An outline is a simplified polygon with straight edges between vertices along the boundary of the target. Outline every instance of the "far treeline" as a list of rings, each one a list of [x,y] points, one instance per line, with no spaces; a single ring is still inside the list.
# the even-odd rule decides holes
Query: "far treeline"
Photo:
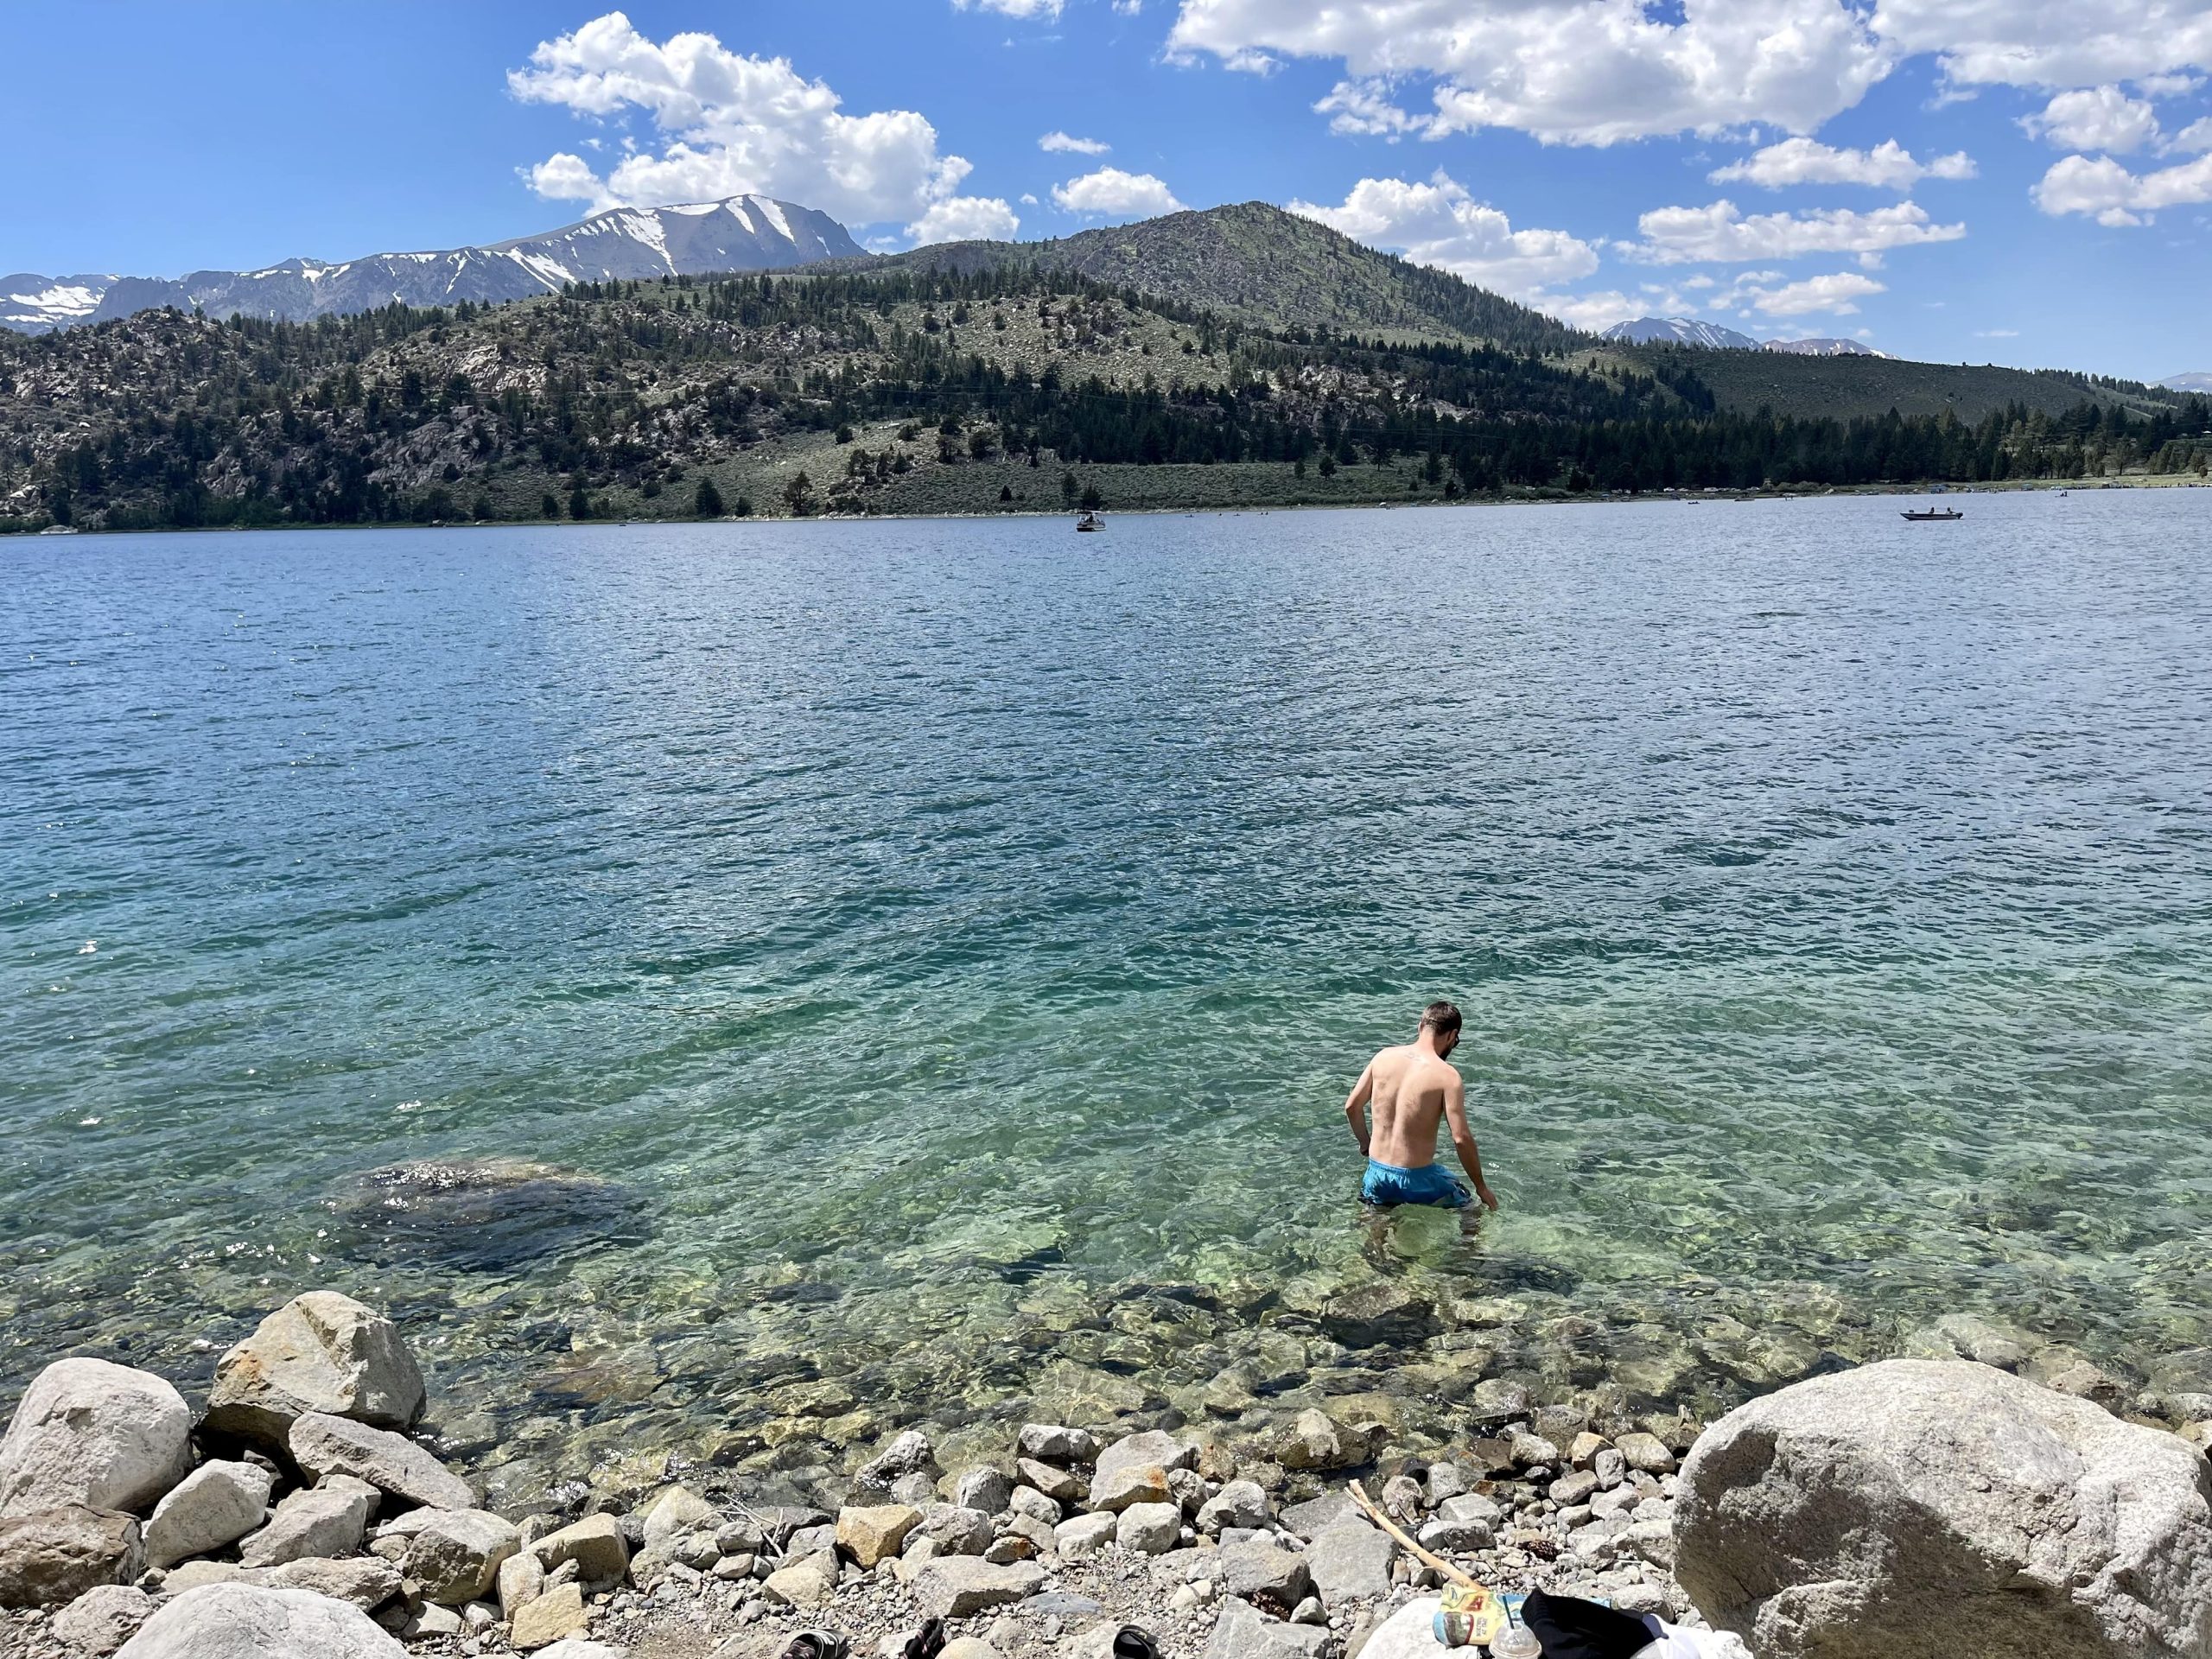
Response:
[[[504,307],[385,310],[302,325],[152,311],[92,327],[0,341],[0,529],[170,527],[895,511],[915,475],[983,467],[1039,468],[1035,497],[1009,479],[994,499],[1046,506],[1082,499],[1111,504],[1122,468],[1253,468],[1253,499],[1296,500],[1353,467],[1387,468],[1413,493],[1442,499],[2094,477],[2123,472],[2205,474],[2212,461],[2212,404],[2125,383],[2068,377],[2071,408],[2018,401],[1964,421],[1955,415],[1809,416],[1727,406],[1700,372],[1696,353],[1610,353],[1576,336],[1554,353],[1478,342],[1422,343],[1322,326],[1268,327],[1057,270],[1002,267],[594,283]]]

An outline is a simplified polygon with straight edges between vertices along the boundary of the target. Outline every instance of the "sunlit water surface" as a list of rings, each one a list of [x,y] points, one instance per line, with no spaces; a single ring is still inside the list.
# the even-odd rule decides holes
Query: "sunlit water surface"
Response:
[[[2212,1186],[2212,493],[1971,497],[1961,524],[1906,525],[1890,499],[1119,518],[1098,538],[1039,520],[53,538],[0,545],[0,1404],[62,1351],[119,1354],[194,1382],[257,1314],[301,1287],[335,1284],[391,1309],[427,1359],[449,1446],[522,1487],[607,1449],[690,1445],[726,1459],[790,1463],[902,1421],[1021,1409],[1173,1411],[1250,1428],[1325,1395],[1399,1401],[1409,1439],[1451,1433],[1451,1402],[1482,1374],[1713,1406],[1899,1344],[1932,1316],[1972,1309],[2014,1321],[2139,1382],[2212,1337],[2206,1199]],[[1470,1239],[1434,1215],[1363,1226],[1341,1096],[1364,1058],[1440,994],[1465,1006],[1470,1109],[1505,1208]],[[397,1210],[364,1173],[410,1160],[491,1158],[550,1166],[524,1188]]]

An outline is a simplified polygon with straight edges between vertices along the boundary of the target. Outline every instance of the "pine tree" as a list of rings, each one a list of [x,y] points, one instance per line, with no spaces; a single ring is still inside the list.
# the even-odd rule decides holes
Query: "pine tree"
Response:
[[[720,518],[725,514],[725,505],[722,497],[711,479],[702,476],[698,482],[695,496],[694,516],[704,519]]]
[[[812,511],[811,483],[808,475],[803,469],[787,483],[783,492],[783,498],[789,511],[795,517],[805,516]]]

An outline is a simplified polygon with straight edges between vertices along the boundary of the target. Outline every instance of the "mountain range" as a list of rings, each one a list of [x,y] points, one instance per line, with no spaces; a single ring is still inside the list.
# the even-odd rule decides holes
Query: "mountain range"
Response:
[[[1834,337],[1763,341],[1723,326],[1695,319],[1647,317],[1613,325],[1599,336],[1608,341],[1641,345],[1672,343],[1707,349],[1763,350],[1802,356],[1889,356],[1857,341]]]
[[[2159,386],[2174,391],[2202,394],[2212,394],[2212,372],[2189,372],[2171,376],[2156,383]]]
[[[615,208],[553,232],[486,245],[435,251],[380,253],[340,262],[301,257],[250,271],[201,270],[175,280],[84,274],[54,277],[23,272],[0,278],[0,327],[30,334],[169,306],[222,318],[240,315],[273,321],[303,321],[327,315],[351,315],[396,302],[416,308],[499,302],[557,291],[569,283],[779,269],[861,253],[845,227],[821,212],[754,194],[717,201],[650,208]]]

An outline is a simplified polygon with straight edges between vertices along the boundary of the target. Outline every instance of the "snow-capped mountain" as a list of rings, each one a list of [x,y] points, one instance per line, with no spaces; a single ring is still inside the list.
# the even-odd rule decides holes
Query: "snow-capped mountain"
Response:
[[[556,290],[566,283],[778,269],[862,252],[842,224],[814,210],[753,194],[706,203],[609,210],[560,230],[485,246],[434,251],[374,254],[341,263],[300,257],[252,271],[199,270],[179,279],[79,276],[57,279],[25,274],[0,279],[0,326],[30,334],[171,304],[221,317],[237,315],[296,321],[364,311],[396,302],[412,306],[493,303]]]
[[[1763,347],[1765,351],[1810,356],[1865,356],[1887,359],[1891,354],[1878,351],[1856,340],[1834,338],[1810,338],[1795,340],[1765,342]]]
[[[1603,332],[1602,339],[1637,344],[1673,343],[1707,348],[1757,349],[1758,342],[1753,338],[1719,325],[1688,318],[1645,318],[1618,323]]]
[[[114,276],[84,274],[57,277],[20,273],[0,277],[0,326],[20,332],[40,333],[90,318],[105,292],[118,280]]]
[[[2187,392],[2212,395],[2212,372],[2188,372],[2170,376],[2156,383],[2161,387]]]

